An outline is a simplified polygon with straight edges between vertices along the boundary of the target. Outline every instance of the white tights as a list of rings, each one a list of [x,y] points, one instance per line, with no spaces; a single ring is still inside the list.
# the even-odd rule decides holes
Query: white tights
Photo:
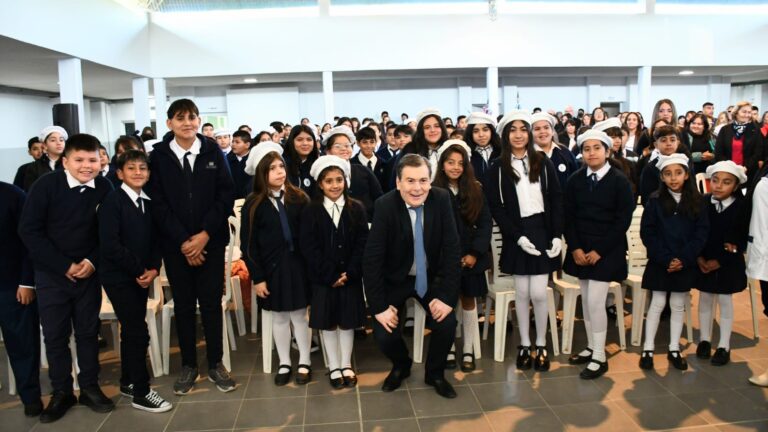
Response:
[[[711,341],[712,333],[712,324],[714,312],[714,303],[716,299],[720,309],[720,318],[719,322],[720,328],[720,340],[717,348],[724,348],[730,351],[730,338],[732,330],[734,314],[732,296],[729,294],[716,294],[704,292],[700,292],[698,310],[699,310],[700,334],[700,341]]]
[[[311,346],[311,331],[308,325],[307,307],[300,309],[288,312],[272,312],[273,320],[273,334],[278,355],[280,365],[291,365],[290,353],[291,335],[291,324],[293,324],[294,335],[298,346],[299,354],[299,364],[311,366],[310,352]]]
[[[579,285],[581,292],[584,321],[588,342],[588,346],[592,351],[592,358],[603,363],[606,359],[605,350],[605,343],[607,331],[607,316],[605,308],[606,299],[609,287],[609,282],[591,280],[579,279]],[[585,356],[589,355],[589,351],[582,351],[581,355]]]
[[[666,304],[667,291],[652,291],[652,300],[646,317],[644,351],[653,351],[655,347],[654,343],[656,334],[660,320],[660,316]],[[670,295],[670,308],[671,312],[670,321],[670,336],[669,351],[680,351],[679,341],[682,333],[685,299],[690,294],[686,292],[672,292]]]
[[[334,330],[321,330],[323,338],[324,345],[328,359],[328,367],[331,372],[331,379],[339,378],[343,373],[337,369],[351,367],[351,362],[352,350],[354,342],[354,330],[350,329],[346,330],[340,329]],[[349,371],[343,371],[348,375],[355,375]]]
[[[548,274],[543,274],[539,275],[514,275],[515,291],[515,308],[522,346],[531,346],[529,331],[530,316],[528,303],[533,303],[535,317],[536,333],[536,346],[541,347],[546,346],[546,339],[548,312],[546,288],[547,290]]]

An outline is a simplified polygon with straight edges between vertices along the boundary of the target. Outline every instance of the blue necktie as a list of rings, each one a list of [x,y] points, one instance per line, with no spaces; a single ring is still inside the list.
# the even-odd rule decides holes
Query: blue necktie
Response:
[[[422,220],[423,206],[416,208],[412,208],[416,214],[416,218],[414,230],[414,256],[416,267],[416,277],[415,286],[417,294],[422,298],[424,297],[427,291],[427,280],[426,257],[424,244]]]
[[[592,173],[589,177],[590,177],[589,186],[590,192],[594,191],[594,190],[597,186],[598,182],[597,175],[596,173]]]
[[[277,205],[283,236],[288,246],[290,252],[294,251],[291,229],[290,228],[285,207],[282,201],[284,191],[281,191],[278,197],[274,197],[274,198]]]

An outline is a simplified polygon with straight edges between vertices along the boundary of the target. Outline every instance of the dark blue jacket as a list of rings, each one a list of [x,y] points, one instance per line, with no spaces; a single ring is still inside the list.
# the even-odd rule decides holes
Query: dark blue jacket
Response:
[[[0,237],[2,241],[0,245],[0,290],[11,289],[15,290],[20,285],[34,286],[34,281],[32,267],[27,251],[18,234],[18,228],[26,196],[24,192],[19,188],[4,182],[0,182]]]
[[[663,207],[660,202],[658,192],[653,192],[646,203],[641,222],[641,238],[647,250],[648,261],[667,267],[672,259],[677,258],[688,268],[697,266],[697,259],[704,247],[708,238],[709,226],[708,209],[704,200],[697,218],[693,219],[677,212],[670,215],[665,214]]]
[[[226,157],[233,180],[235,189],[234,199],[238,199],[245,198],[252,189],[253,177],[245,173],[244,169],[247,161],[248,155],[244,156],[241,160],[238,161],[237,156],[231,151]]]
[[[552,148],[552,154],[550,159],[554,165],[561,190],[564,190],[568,179],[571,175],[579,169],[579,165],[577,162],[575,157],[572,152],[561,146],[553,143]]]

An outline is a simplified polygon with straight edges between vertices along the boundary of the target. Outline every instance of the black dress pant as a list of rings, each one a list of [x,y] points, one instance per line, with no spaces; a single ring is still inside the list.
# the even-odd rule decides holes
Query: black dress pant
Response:
[[[6,286],[0,286],[0,329],[3,335],[5,347],[7,352],[16,382],[17,391],[23,403],[28,404],[40,401],[41,394],[39,378],[40,368],[40,339],[38,305],[36,301],[28,305],[21,305],[16,298],[16,291],[18,287]]]
[[[768,316],[768,281],[762,281],[761,279],[760,283],[761,293],[761,298],[763,306],[763,311],[764,315]]]
[[[81,388],[98,387],[99,361],[98,335],[100,324],[99,315],[101,304],[101,289],[98,277],[94,275],[84,280],[69,281],[64,275],[56,275],[42,271],[36,271],[35,275],[40,321],[42,325],[51,382],[54,391],[69,393],[73,392],[73,379],[71,374],[73,363],[69,346],[70,335],[74,329],[78,365],[80,369],[78,381]]]
[[[413,292],[413,296],[422,306],[426,312],[426,325],[431,331],[425,367],[425,378],[438,379],[443,379],[445,367],[446,358],[454,341],[457,322],[453,311],[440,322],[435,321],[432,317],[427,303]],[[390,333],[373,317],[373,329],[374,337],[384,355],[393,362],[393,368],[404,369],[410,368],[412,361],[402,335],[402,322]],[[405,299],[399,304],[392,305],[400,311],[404,311]]]
[[[149,392],[149,384],[150,378],[146,363],[146,359],[149,342],[149,334],[146,319],[146,307],[149,288],[143,288],[133,281],[119,284],[105,284],[104,288],[116,314],[121,326],[120,334],[121,370],[120,384],[126,386],[132,384],[134,396],[143,397]]]
[[[167,274],[173,295],[177,332],[183,366],[197,367],[196,346],[196,310],[199,304],[205,338],[208,364],[209,369],[215,368],[222,358],[222,314],[221,303],[224,290],[224,247],[213,249],[207,249],[206,259],[203,265],[198,267],[189,266],[184,255],[179,252],[168,253],[164,256]]]

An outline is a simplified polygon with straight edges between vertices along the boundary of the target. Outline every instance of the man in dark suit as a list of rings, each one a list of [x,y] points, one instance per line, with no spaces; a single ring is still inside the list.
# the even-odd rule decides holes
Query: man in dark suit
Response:
[[[456,324],[453,306],[457,304],[460,278],[460,245],[448,191],[439,188],[431,189],[429,162],[420,155],[410,154],[401,158],[397,168],[396,190],[389,192],[376,201],[373,223],[366,246],[363,263],[363,273],[366,296],[371,312],[375,317],[373,324],[374,336],[382,351],[393,363],[393,368],[383,383],[382,390],[388,392],[396,390],[409,375],[412,362],[402,336],[398,315],[408,298],[414,297],[427,312],[427,324],[432,330],[425,369],[425,383],[433,386],[439,395],[448,398],[457,397],[454,388],[444,379],[445,359],[453,342]]]

